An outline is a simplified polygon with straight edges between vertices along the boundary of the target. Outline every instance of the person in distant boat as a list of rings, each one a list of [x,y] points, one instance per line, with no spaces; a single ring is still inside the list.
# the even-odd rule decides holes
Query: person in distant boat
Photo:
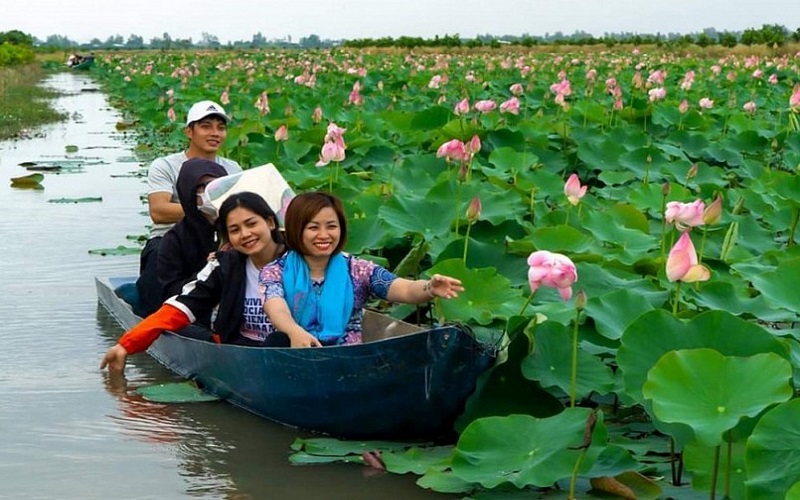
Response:
[[[176,185],[181,206],[185,215],[163,237],[159,247],[157,265],[158,280],[161,286],[159,299],[162,303],[167,298],[179,293],[185,284],[206,265],[210,253],[215,252],[219,247],[215,225],[216,219],[207,213],[201,212],[202,198],[206,185],[216,178],[227,176],[227,171],[220,165],[204,158],[194,158],[185,162],[180,171]],[[200,324],[208,324],[210,317],[201,318]]]
[[[189,140],[188,148],[183,151],[155,159],[149,167],[147,177],[149,214],[152,221],[149,238],[140,256],[139,278],[136,283],[139,299],[139,306],[135,312],[141,316],[148,315],[160,307],[162,300],[158,291],[161,287],[158,280],[157,263],[158,248],[164,235],[184,215],[176,189],[177,178],[183,164],[189,159],[202,158],[216,162],[225,168],[228,173],[237,173],[243,171],[238,163],[216,155],[225,140],[230,119],[221,105],[208,100],[195,103],[188,112],[184,132]]]
[[[285,252],[284,238],[275,213],[260,195],[250,192],[241,192],[229,196],[220,208],[217,224],[223,239],[231,244],[233,250],[219,252],[198,274],[196,279],[186,284],[179,295],[169,298],[156,313],[149,316],[123,335],[118,343],[108,350],[101,363],[101,367],[116,371],[123,370],[127,356],[147,349],[164,330],[176,331],[197,338],[203,338],[202,328],[189,327],[198,317],[207,315],[216,307],[217,313],[211,329],[207,331],[207,337],[215,342],[249,346],[288,346],[285,336],[274,335],[274,329],[264,313],[262,296],[258,284],[259,270]]]
[[[398,277],[378,264],[342,253],[347,237],[346,219],[341,200],[322,191],[299,194],[289,204],[285,217],[285,232],[288,251],[285,255],[262,269],[259,278],[260,288],[264,296],[264,310],[274,327],[289,337],[291,347],[314,347],[358,343],[362,341],[363,308],[369,298],[375,296],[394,302],[417,304],[432,300],[438,297],[448,299],[456,297],[463,289],[461,281],[451,277],[435,274],[428,280],[410,280]]]

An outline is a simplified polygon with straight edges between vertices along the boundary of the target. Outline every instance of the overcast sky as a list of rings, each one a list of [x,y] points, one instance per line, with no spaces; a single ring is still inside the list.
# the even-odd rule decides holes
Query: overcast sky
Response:
[[[662,33],[693,33],[709,27],[721,30],[740,30],[750,27],[759,28],[764,24],[780,24],[792,31],[800,27],[800,1],[796,0],[519,0],[284,0],[280,2],[268,0],[4,0],[0,13],[0,31],[18,29],[42,39],[52,34],[64,35],[77,42],[87,42],[94,37],[104,40],[113,35],[139,34],[147,41],[166,32],[173,38],[189,38],[199,41],[203,32],[217,36],[222,43],[232,40],[249,40],[259,31],[268,39],[280,39],[290,35],[294,41],[311,34],[332,39],[409,35],[430,38],[438,34],[458,34],[466,38],[479,34],[542,35],[559,31],[569,35],[579,29],[597,36],[611,32]]]

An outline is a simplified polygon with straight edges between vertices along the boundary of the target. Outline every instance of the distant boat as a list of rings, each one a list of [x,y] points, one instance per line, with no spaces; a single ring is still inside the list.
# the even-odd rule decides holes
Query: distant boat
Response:
[[[347,439],[388,439],[403,440],[436,439],[452,435],[454,421],[463,411],[466,400],[474,390],[478,376],[494,364],[496,353],[494,346],[477,341],[466,329],[451,325],[427,329],[399,321],[382,314],[364,311],[364,344],[313,348],[258,348],[212,343],[164,332],[147,352],[162,364],[182,377],[196,381],[203,390],[259,415],[286,425],[320,432]],[[126,330],[141,321],[115,292],[118,287],[133,284],[134,278],[96,279],[99,301]]]
[[[94,66],[95,60],[94,55],[90,55],[85,57],[78,56],[77,54],[73,54],[67,59],[66,65],[73,70],[87,70]]]

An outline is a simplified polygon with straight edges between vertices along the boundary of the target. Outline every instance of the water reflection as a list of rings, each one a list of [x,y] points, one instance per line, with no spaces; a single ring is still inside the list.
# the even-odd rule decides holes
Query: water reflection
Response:
[[[145,189],[143,179],[130,175],[141,167],[131,160],[133,141],[113,127],[122,118],[101,93],[83,91],[95,86],[87,74],[62,73],[49,78],[47,84],[65,93],[54,103],[71,117],[67,121],[42,128],[43,136],[23,141],[0,142],[0,254],[4,257],[0,272],[0,439],[0,499],[173,499],[190,497],[242,499],[327,498],[429,498],[435,495],[413,485],[416,478],[386,475],[365,479],[359,466],[346,465],[295,467],[288,464],[288,455],[297,431],[261,419],[226,403],[163,405],[143,401],[130,390],[144,384],[175,380],[175,376],[144,354],[130,358],[126,379],[112,379],[98,368],[103,353],[115,342],[122,330],[97,303],[94,276],[128,276],[138,271],[137,255],[103,257],[89,254],[90,249],[132,245],[126,236],[143,234],[149,220],[139,196]],[[8,179],[28,173],[19,163],[80,165],[80,172],[44,172],[43,190],[11,189]],[[99,197],[102,203],[48,203],[49,199]],[[66,145],[78,145],[78,152],[66,152]]]
[[[433,495],[414,485],[415,478],[390,475],[372,476],[367,468],[353,465],[293,466],[287,462],[291,444],[297,436],[310,437],[311,433],[306,433],[270,422],[223,402],[180,404],[164,404],[148,402],[133,392],[136,387],[150,383],[177,379],[145,354],[129,357],[126,373],[135,373],[136,381],[128,382],[124,376],[105,374],[105,389],[117,399],[122,414],[111,418],[131,437],[168,449],[178,457],[182,474],[191,478],[188,493],[219,495],[239,499],[286,498],[370,498],[391,493],[392,498],[429,498]],[[121,330],[102,307],[98,307],[97,316],[98,330],[112,343]]]

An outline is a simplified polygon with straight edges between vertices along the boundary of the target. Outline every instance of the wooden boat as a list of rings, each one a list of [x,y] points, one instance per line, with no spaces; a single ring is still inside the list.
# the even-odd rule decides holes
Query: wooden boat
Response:
[[[77,63],[70,66],[71,70],[88,70],[94,66],[94,56],[87,56]]]
[[[381,439],[416,440],[445,438],[452,434],[452,424],[463,410],[466,400],[474,390],[477,377],[495,362],[496,348],[477,341],[464,329],[453,325],[427,329],[401,322],[384,315],[368,312],[364,315],[364,344],[306,349],[274,348],[257,348],[211,343],[164,332],[147,352],[162,364],[182,377],[194,380],[206,391],[256,414],[284,424],[349,439]],[[99,301],[124,329],[128,329],[141,320],[115,292],[119,286],[135,282],[134,278],[98,279],[96,281]]]

